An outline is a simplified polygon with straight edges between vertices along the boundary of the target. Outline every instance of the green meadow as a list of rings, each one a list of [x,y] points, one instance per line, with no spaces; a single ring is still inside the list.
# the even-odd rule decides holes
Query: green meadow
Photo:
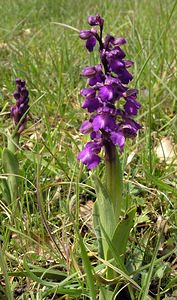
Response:
[[[112,288],[117,287],[113,298],[101,298],[107,300],[120,300],[177,299],[177,200],[176,179],[177,171],[176,140],[177,58],[176,54],[177,42],[177,0],[102,0],[98,1],[88,0],[0,0],[0,158],[14,127],[10,115],[10,108],[15,102],[13,95],[16,77],[23,78],[29,91],[30,105],[26,129],[22,132],[16,154],[19,164],[18,196],[15,203],[8,201],[5,189],[9,176],[14,177],[4,167],[5,162],[1,158],[0,171],[0,299],[38,300],[49,299],[98,299],[99,291],[106,286]],[[139,90],[138,100],[141,104],[141,108],[135,120],[143,126],[134,141],[127,140],[124,151],[120,156],[123,172],[125,211],[134,204],[136,208],[136,215],[124,256],[128,274],[122,274],[117,265],[99,258],[98,247],[92,220],[92,208],[96,198],[93,174],[102,180],[104,176],[104,159],[96,170],[90,171],[77,160],[78,153],[89,140],[89,136],[80,134],[79,127],[89,114],[81,108],[83,100],[79,91],[86,86],[86,81],[81,75],[81,70],[87,66],[99,63],[99,56],[97,52],[89,54],[85,48],[84,41],[79,38],[78,30],[88,29],[87,17],[99,13],[105,20],[104,34],[109,33],[118,37],[124,37],[128,43],[122,47],[126,52],[126,59],[133,60],[135,64],[131,69],[134,78],[130,86]],[[111,282],[104,277],[104,269],[111,266],[117,274],[115,282]],[[136,287],[131,281],[138,283]]]

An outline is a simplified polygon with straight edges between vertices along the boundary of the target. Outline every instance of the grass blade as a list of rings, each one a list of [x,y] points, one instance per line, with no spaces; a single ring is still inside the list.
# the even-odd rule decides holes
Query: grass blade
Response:
[[[5,284],[6,295],[8,300],[13,300],[13,297],[10,283],[7,270],[6,262],[4,256],[4,252],[1,246],[1,243],[0,245],[0,266],[2,270],[4,276]]]
[[[87,276],[87,281],[91,298],[92,300],[96,300],[97,298],[97,296],[95,284],[95,279],[93,275],[92,267],[88,257],[86,249],[82,239],[79,233],[78,234],[79,241],[80,243],[81,255],[85,272]]]
[[[144,286],[143,286],[139,295],[138,300],[147,300],[148,298],[148,293],[151,282],[153,270],[155,263],[155,262],[159,248],[159,247],[161,240],[163,232],[164,227],[165,229],[166,222],[161,232],[159,233],[158,238],[156,245],[151,262],[149,269]]]

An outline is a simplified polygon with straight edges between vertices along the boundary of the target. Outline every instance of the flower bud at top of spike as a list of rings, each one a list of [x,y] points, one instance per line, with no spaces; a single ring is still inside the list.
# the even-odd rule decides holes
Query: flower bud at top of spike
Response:
[[[16,84],[21,85],[21,79],[20,78],[16,78]]]
[[[88,24],[92,26],[97,26],[95,25],[103,26],[104,22],[104,19],[103,19],[98,15],[94,16],[89,16],[88,19]]]

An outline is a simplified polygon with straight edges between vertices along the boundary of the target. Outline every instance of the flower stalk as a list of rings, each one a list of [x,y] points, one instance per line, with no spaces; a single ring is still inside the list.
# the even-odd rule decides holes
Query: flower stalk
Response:
[[[116,220],[119,221],[120,215],[121,215],[122,203],[122,194],[123,190],[122,173],[121,166],[118,153],[117,152],[115,145],[111,143],[105,143],[105,180],[107,189],[111,198]]]

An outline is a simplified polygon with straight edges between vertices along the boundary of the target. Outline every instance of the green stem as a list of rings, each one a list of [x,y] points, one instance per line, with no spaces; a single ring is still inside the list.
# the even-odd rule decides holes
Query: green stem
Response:
[[[1,246],[1,242],[0,244],[0,266],[4,276],[5,284],[6,296],[8,300],[13,300],[13,297],[11,287],[9,280],[7,269],[6,261],[5,259],[4,252]]]
[[[110,143],[105,143],[105,151],[106,155],[105,155],[106,175],[106,183],[107,189],[111,197],[115,215],[115,219],[118,223],[119,218],[121,214],[122,204],[122,199],[123,183],[121,166],[118,154],[116,148],[116,146],[112,144],[109,142]]]
[[[17,218],[19,214],[19,204],[17,200],[18,198],[19,185],[20,181],[18,177],[19,173],[19,165],[18,160],[16,156],[16,153],[18,149],[20,134],[16,133],[17,134],[13,134],[10,136],[8,136],[8,144],[7,148],[12,154],[8,153],[11,157],[11,159],[9,163],[10,164],[9,169],[11,174],[12,172],[12,175],[9,175],[8,182],[10,188],[11,200],[13,211],[15,218]]]
[[[17,132],[16,134],[8,137],[8,147],[7,147],[15,156],[15,154],[17,150],[17,145],[19,144],[19,140],[20,136]]]
[[[122,177],[122,172],[120,163],[118,155],[116,150],[116,146],[109,142],[105,142],[104,147],[105,145],[105,162],[106,168],[105,172],[106,178],[106,184],[107,190],[110,196],[114,213],[114,217],[116,224],[118,223],[120,218],[122,206],[122,192],[123,188]],[[111,279],[115,277],[116,275],[114,271],[110,268],[108,268],[107,273],[107,278]],[[108,250],[107,256],[107,260],[108,259],[112,258],[112,256]]]

